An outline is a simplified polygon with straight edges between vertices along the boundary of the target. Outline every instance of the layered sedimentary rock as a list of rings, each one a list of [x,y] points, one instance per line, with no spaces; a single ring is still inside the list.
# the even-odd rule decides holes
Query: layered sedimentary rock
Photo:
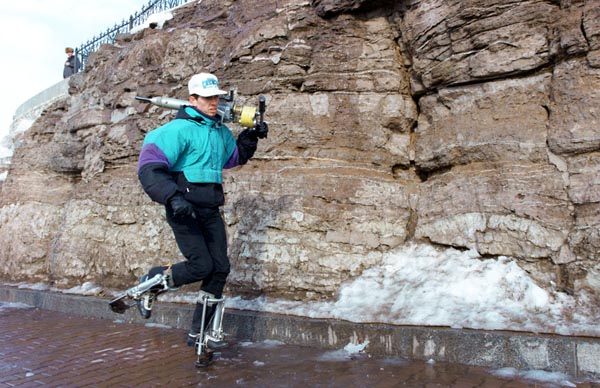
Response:
[[[228,291],[248,295],[264,294],[289,298],[332,298],[343,282],[378,264],[387,250],[412,242],[476,250],[483,256],[514,256],[539,279],[551,278],[567,290],[599,285],[600,219],[600,34],[599,1],[356,1],[216,1],[204,1],[179,8],[163,27],[120,36],[114,45],[106,45],[91,56],[86,71],[70,78],[70,97],[50,106],[27,133],[15,154],[0,200],[0,257],[2,279],[52,282],[63,287],[90,280],[107,287],[123,287],[156,263],[181,260],[160,206],[148,200],[136,179],[136,161],[144,134],[173,118],[173,112],[137,101],[135,95],[186,98],[188,77],[200,71],[213,71],[226,87],[236,88],[239,104],[255,105],[259,94],[266,95],[270,133],[249,165],[226,172],[227,203],[223,210],[228,227],[232,266]]]

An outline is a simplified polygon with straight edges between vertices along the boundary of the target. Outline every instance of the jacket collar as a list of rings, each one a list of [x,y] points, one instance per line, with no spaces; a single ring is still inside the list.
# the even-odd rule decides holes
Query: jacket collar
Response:
[[[191,106],[183,106],[179,108],[175,119],[186,119],[195,121],[204,124],[213,125],[221,122],[217,116],[210,116],[203,113],[196,108]]]

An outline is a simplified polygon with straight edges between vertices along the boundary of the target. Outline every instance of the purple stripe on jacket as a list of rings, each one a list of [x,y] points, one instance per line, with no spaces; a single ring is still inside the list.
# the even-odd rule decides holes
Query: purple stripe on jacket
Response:
[[[154,144],[146,144],[142,149],[138,161],[138,171],[145,165],[151,163],[162,163],[166,164],[168,168],[170,168],[170,164],[168,159],[161,149]]]
[[[226,169],[232,168],[238,166],[239,164],[239,155],[237,146],[236,145],[234,152],[223,168]]]

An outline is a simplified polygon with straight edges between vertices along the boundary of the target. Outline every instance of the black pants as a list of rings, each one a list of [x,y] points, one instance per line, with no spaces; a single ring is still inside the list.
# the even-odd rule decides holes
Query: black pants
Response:
[[[174,287],[192,283],[202,281],[201,289],[220,299],[230,270],[230,264],[227,254],[227,237],[224,223],[218,208],[196,208],[195,217],[174,217],[171,208],[166,206],[167,220],[173,231],[176,241],[181,252],[186,257],[185,261],[175,264],[171,268]]]

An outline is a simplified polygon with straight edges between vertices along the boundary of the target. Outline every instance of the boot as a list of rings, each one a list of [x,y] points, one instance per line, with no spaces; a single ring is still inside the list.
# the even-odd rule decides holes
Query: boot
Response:
[[[202,323],[202,315],[203,303],[197,303],[194,313],[192,322],[192,326],[188,335],[186,342],[189,347],[193,347],[195,345],[196,341],[200,334]],[[207,307],[206,315],[204,324],[204,328],[205,334],[212,322],[212,318],[214,314],[216,309],[216,305],[212,305]]]
[[[142,283],[149,279],[153,278],[157,275],[162,275],[163,277],[161,283],[153,286],[146,292],[145,291],[136,302],[138,310],[144,319],[149,319],[151,315],[153,305],[158,295],[169,290],[169,284],[171,283],[169,267],[159,266],[151,269],[148,274],[141,277],[139,282]]]

